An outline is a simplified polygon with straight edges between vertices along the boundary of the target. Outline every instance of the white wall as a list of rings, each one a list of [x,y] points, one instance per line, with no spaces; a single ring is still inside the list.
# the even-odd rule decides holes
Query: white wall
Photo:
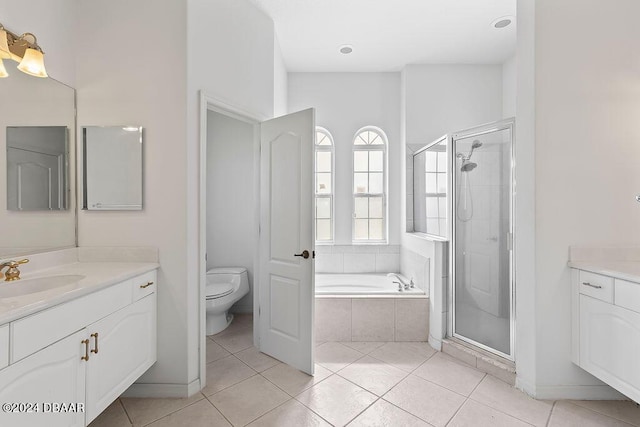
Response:
[[[186,130],[186,42],[186,5],[181,2],[166,2],[159,8],[155,0],[102,0],[79,2],[77,75],[78,125],[100,125],[135,124],[145,127],[144,156],[144,204],[142,212],[79,212],[79,245],[84,246],[154,246],[158,248],[161,267],[158,276],[158,361],[142,378],[140,382],[184,386],[193,378],[188,375],[189,362],[197,358],[197,343],[189,341],[190,334],[198,334],[197,312],[187,290],[196,285],[188,279],[186,216],[187,169],[185,144]],[[130,35],[139,35],[145,40],[153,41],[134,48],[124,48],[122,43]]]
[[[503,118],[515,117],[516,113],[517,89],[517,63],[516,56],[514,55],[502,63],[502,94],[503,98],[502,102],[503,106]]]
[[[19,35],[28,32],[35,34],[38,42],[45,54],[45,66],[50,77],[74,87],[76,76],[75,66],[76,50],[76,27],[78,19],[77,8],[80,0],[32,0],[26,1],[0,0],[0,22],[9,30]]]
[[[534,302],[536,298],[535,241],[535,24],[535,0],[517,0],[517,85],[516,110],[517,114],[515,144],[515,178],[517,185],[515,205],[515,236],[516,324],[515,352],[517,376],[515,386],[535,396],[536,366],[536,307]]]
[[[640,3],[635,0],[619,0],[613,4],[596,0],[536,0],[535,5],[535,116],[536,278],[536,377],[538,397],[548,398],[563,397],[571,391],[569,386],[597,384],[596,380],[570,362],[570,274],[566,265],[569,245],[607,245],[636,246],[640,244],[640,206],[634,199],[640,187],[638,160],[640,156],[640,75],[638,71],[638,52]],[[580,393],[587,393],[590,389],[584,386]]]
[[[212,111],[208,112],[207,135],[207,269],[218,267],[247,267],[251,289],[253,289],[254,278],[253,271],[255,249],[258,243],[253,224],[256,201],[254,199],[254,127],[250,124]],[[234,304],[234,311],[253,312],[253,291]]]
[[[405,68],[406,124],[406,142],[410,144],[427,144],[447,133],[462,130],[485,123],[502,119],[502,65],[409,65]]]
[[[286,66],[277,37],[274,37],[274,107],[273,114],[275,117],[287,114],[288,110],[288,75]]]
[[[336,186],[334,195],[335,211],[335,245],[351,245],[352,241],[352,146],[354,134],[362,127],[372,125],[381,128],[388,136],[388,168],[389,244],[398,245],[400,221],[398,206],[401,200],[399,192],[401,174],[400,169],[400,115],[399,111],[400,97],[400,73],[289,73],[288,108],[292,112],[311,107],[316,108],[316,124],[325,128],[332,134],[335,144],[335,176]]]

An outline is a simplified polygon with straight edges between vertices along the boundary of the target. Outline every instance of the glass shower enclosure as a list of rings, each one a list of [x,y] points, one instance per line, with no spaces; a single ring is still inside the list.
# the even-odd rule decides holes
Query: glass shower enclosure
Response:
[[[514,359],[514,240],[514,166],[513,153],[514,119],[510,119],[451,134],[451,206],[450,287],[448,334],[452,336],[508,359]]]

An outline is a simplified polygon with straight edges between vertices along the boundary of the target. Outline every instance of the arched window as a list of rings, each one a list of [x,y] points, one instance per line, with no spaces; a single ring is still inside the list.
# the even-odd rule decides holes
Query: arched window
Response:
[[[334,143],[331,134],[325,129],[317,126],[316,131],[315,156],[315,220],[316,242],[323,243],[331,243],[334,239],[333,212],[334,176],[333,172],[334,168]]]
[[[382,130],[374,127],[365,127],[356,133],[353,144],[353,193],[354,197],[353,222],[353,242],[370,242],[383,243],[387,241],[386,208],[386,160],[387,138]]]

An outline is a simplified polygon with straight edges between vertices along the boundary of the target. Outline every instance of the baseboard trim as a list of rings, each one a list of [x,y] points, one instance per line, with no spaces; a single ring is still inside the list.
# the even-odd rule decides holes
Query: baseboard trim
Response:
[[[438,351],[442,351],[442,340],[438,339],[437,339],[430,334],[429,333],[428,342],[431,346],[433,348]]]
[[[527,381],[520,377],[517,377],[515,387],[534,398],[541,400],[564,400],[568,399],[575,400],[628,400],[628,398],[614,389],[607,385],[569,385],[547,386],[537,386],[531,382]]]
[[[188,384],[182,384],[140,383],[136,383],[129,387],[122,395],[122,397],[147,398],[185,398],[194,395],[201,390],[199,378]]]
[[[558,386],[539,386],[535,388],[535,398],[542,400],[558,400],[562,399],[583,400],[627,400],[628,398],[614,389],[607,385],[562,385]]]

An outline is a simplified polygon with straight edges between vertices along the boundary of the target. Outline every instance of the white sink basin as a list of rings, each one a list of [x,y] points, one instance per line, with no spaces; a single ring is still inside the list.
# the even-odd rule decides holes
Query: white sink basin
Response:
[[[83,275],[60,275],[58,276],[51,276],[28,279],[23,279],[11,282],[0,282],[0,299],[10,298],[47,291],[62,287],[67,285],[78,284],[76,283],[86,277]]]

